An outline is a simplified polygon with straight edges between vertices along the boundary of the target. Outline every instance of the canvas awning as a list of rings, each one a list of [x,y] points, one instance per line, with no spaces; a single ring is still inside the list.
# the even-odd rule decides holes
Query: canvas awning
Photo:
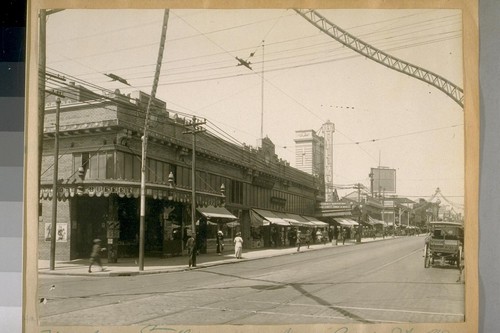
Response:
[[[290,223],[280,217],[275,213],[270,211],[259,209],[253,209],[250,211],[251,215],[251,221],[253,226],[265,225],[269,225],[270,223],[283,226],[290,226]]]
[[[276,212],[275,214],[279,217],[286,221],[292,226],[307,226],[307,221],[297,215],[280,212]]]
[[[335,218],[334,220],[341,225],[344,226],[348,227],[360,225],[355,221],[351,219],[345,218]]]
[[[304,218],[315,225],[316,226],[321,227],[325,227],[329,225],[328,223],[321,221],[318,220],[312,217],[306,216],[301,216]]]
[[[288,215],[290,219],[291,218],[299,222],[302,226],[309,227],[314,227],[317,225],[304,217],[296,214],[292,214],[288,213],[285,215]]]
[[[237,220],[237,217],[235,216],[225,208],[221,207],[207,206],[208,207],[203,207],[197,208],[198,212],[199,212],[204,216],[208,218],[219,219],[224,219]]]

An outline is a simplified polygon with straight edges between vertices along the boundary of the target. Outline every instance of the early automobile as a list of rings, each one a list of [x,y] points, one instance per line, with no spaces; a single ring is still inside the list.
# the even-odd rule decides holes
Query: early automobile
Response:
[[[424,267],[427,268],[438,263],[441,265],[447,264],[456,266],[459,270],[462,270],[463,261],[464,239],[463,224],[456,222],[446,222],[441,221],[437,222],[431,222],[429,228],[430,228],[429,233],[425,240],[424,255]]]

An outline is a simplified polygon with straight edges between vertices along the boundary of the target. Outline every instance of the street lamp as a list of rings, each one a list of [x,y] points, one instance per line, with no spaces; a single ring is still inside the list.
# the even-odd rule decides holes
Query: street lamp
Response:
[[[173,172],[170,172],[168,176],[168,195],[167,197],[169,201],[172,201],[173,199],[174,180],[174,177]]]
[[[225,186],[223,182],[220,187],[221,197],[221,206],[224,206],[225,204]]]

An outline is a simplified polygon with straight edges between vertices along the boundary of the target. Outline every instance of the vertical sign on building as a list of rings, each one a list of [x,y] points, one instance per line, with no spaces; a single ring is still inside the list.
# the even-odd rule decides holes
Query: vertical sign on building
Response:
[[[324,164],[325,170],[324,174],[325,180],[325,190],[326,202],[333,202],[333,134],[335,130],[334,124],[328,120],[322,127],[322,130],[324,134],[324,150],[325,148],[324,159],[325,163]]]

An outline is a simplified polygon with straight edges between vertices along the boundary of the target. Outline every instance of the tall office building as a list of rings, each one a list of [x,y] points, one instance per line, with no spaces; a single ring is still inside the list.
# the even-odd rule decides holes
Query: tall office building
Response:
[[[318,135],[314,130],[297,130],[295,141],[296,152],[295,159],[295,167],[298,169],[318,177],[325,187],[325,202],[333,202],[333,135],[335,128],[332,122],[328,121],[321,127],[322,136]]]
[[[318,177],[323,178],[324,174],[324,141],[323,137],[317,135],[314,130],[296,130],[295,147],[296,152],[295,161],[295,167],[298,169]]]

